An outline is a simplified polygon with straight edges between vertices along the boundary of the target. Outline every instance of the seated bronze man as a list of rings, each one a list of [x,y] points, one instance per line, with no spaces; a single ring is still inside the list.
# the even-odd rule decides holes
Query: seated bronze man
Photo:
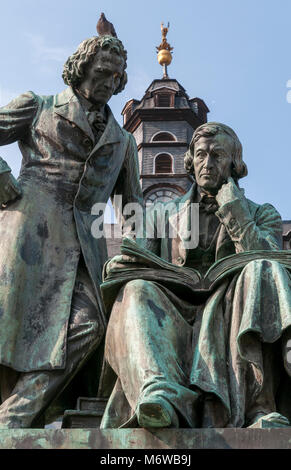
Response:
[[[255,259],[247,264],[238,272],[226,278],[202,300],[200,296],[186,301],[157,280],[153,282],[140,279],[130,281],[120,290],[112,309],[106,337],[105,357],[117,378],[100,427],[237,427],[260,426],[288,426],[289,422],[279,396],[282,376],[286,377],[287,387],[291,369],[285,357],[282,361],[282,348],[286,343],[291,323],[291,281],[289,271],[279,262],[266,259]],[[191,202],[199,204],[199,245],[194,249],[186,249],[182,234],[173,239],[167,238],[146,239],[146,247],[156,254],[176,265],[195,268],[204,273],[215,261],[230,255],[255,250],[281,250],[282,221],[276,209],[270,204],[259,205],[246,198],[237,181],[248,173],[242,158],[242,146],[233,130],[221,123],[206,123],[196,129],[185,159],[186,170],[195,176],[195,181],[189,192],[179,199],[180,225],[187,224],[184,208]],[[107,273],[116,262],[122,262],[120,255],[107,265]]]

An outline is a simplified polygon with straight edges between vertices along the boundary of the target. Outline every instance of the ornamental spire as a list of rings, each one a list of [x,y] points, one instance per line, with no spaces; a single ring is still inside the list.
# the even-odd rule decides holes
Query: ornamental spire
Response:
[[[157,56],[159,64],[163,67],[163,77],[164,79],[168,78],[167,68],[170,64],[172,60],[172,56],[171,52],[173,49],[167,41],[166,37],[170,26],[169,21],[167,27],[166,26],[165,28],[163,23],[161,23],[162,41],[160,45],[156,47],[158,55]]]

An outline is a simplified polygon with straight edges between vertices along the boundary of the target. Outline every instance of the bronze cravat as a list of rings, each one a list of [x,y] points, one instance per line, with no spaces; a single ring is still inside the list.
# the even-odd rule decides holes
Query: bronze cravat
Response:
[[[212,213],[216,212],[218,209],[218,204],[215,198],[216,197],[211,197],[204,195],[199,203],[199,209],[201,212]]]
[[[103,133],[105,129],[106,125],[106,122],[103,113],[102,113],[98,111],[88,111],[87,113],[87,117],[89,124],[93,130],[94,134],[98,134],[99,132]]]

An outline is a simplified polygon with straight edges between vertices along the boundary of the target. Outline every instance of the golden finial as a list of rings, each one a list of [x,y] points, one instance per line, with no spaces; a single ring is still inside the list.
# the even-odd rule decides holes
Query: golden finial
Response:
[[[173,49],[167,41],[167,34],[170,26],[169,21],[167,27],[166,26],[165,28],[163,23],[161,23],[162,41],[160,45],[156,48],[158,53],[158,60],[159,64],[163,66],[163,78],[168,78],[167,70],[167,66],[170,65],[170,64],[172,60],[172,56],[171,52]]]

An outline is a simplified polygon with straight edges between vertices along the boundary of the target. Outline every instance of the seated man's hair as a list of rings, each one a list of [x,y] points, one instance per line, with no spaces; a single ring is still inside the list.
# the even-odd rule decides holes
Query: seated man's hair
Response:
[[[68,58],[64,66],[62,77],[65,83],[73,88],[77,88],[78,86],[84,79],[87,67],[91,64],[99,49],[108,50],[112,53],[122,57],[124,61],[124,68],[120,83],[114,94],[117,94],[123,90],[127,82],[127,74],[125,70],[127,66],[127,52],[124,48],[122,42],[117,38],[110,36],[96,36],[85,40],[80,44],[76,52]]]
[[[242,178],[248,174],[247,166],[243,160],[242,155],[242,146],[235,132],[229,127],[223,124],[215,122],[210,122],[202,125],[197,128],[194,133],[188,150],[185,155],[184,160],[184,165],[187,172],[194,176],[194,165],[193,161],[194,155],[195,143],[202,137],[211,137],[218,134],[225,134],[232,138],[233,142],[233,149],[232,156],[233,164],[232,177],[236,180]]]

